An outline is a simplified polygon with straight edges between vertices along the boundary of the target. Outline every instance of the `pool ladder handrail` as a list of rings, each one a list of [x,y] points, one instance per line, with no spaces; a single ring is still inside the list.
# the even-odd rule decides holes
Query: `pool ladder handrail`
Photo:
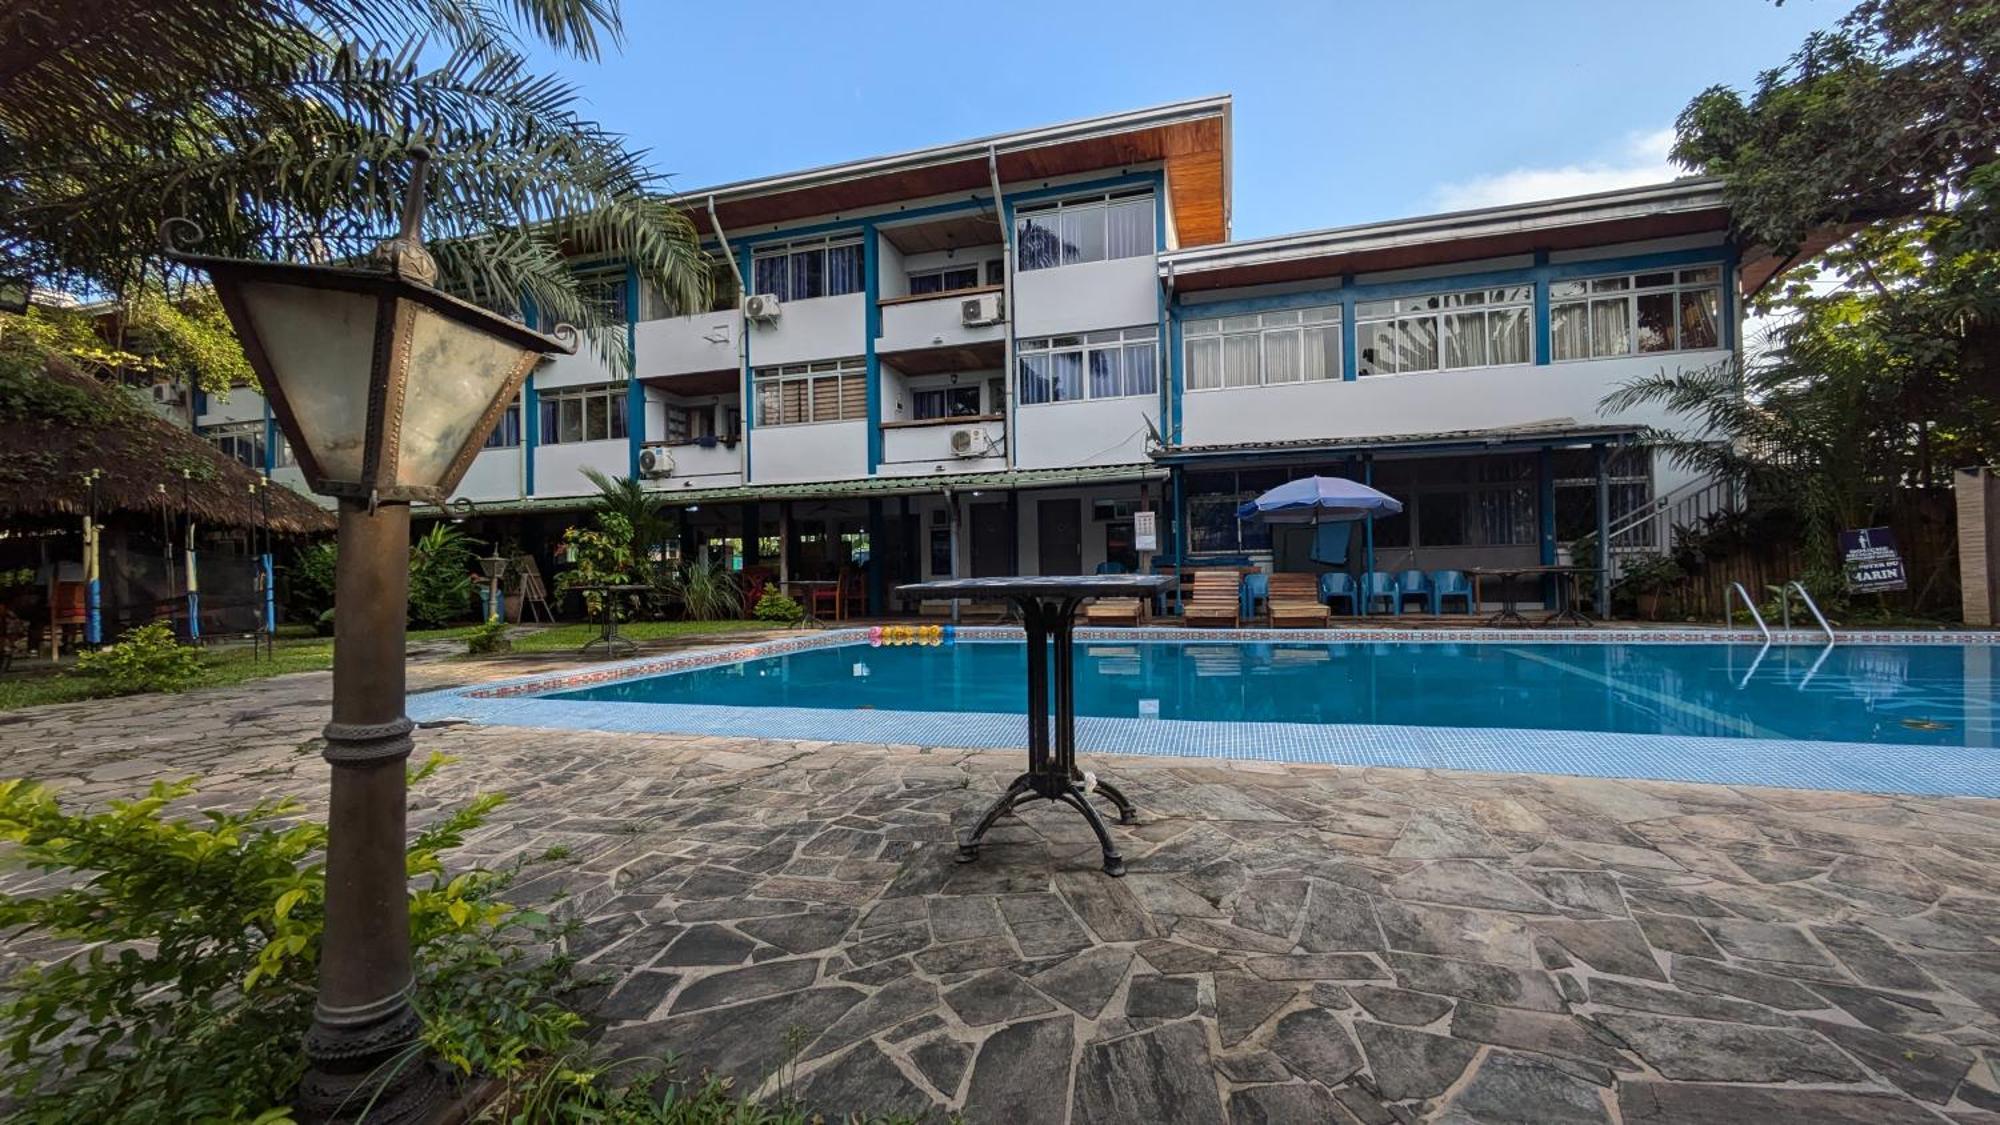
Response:
[[[1753,621],[1762,635],[1765,644],[1769,645],[1772,640],[1772,634],[1746,589],[1741,582],[1732,582],[1725,594],[1725,624],[1733,627],[1733,608],[1732,599],[1740,597]]]
[[[1837,637],[1834,631],[1806,589],[1799,581],[1794,580],[1786,584],[1780,593],[1780,604],[1783,628],[1789,633],[1790,627],[1790,605],[1792,592],[1796,590],[1799,597],[1826,635],[1829,646],[1837,643]]]

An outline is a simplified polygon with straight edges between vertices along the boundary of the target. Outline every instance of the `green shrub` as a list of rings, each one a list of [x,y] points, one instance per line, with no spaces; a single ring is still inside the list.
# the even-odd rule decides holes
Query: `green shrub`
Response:
[[[475,565],[471,540],[457,528],[448,523],[438,522],[411,547],[408,620],[413,627],[429,629],[441,628],[468,615],[473,588],[471,573]]]
[[[12,862],[62,876],[29,893],[0,897],[0,924],[13,940],[62,939],[88,951],[16,973],[0,1006],[0,1072],[17,1121],[154,1125],[166,1121],[289,1120],[281,1114],[304,1067],[298,1044],[310,1022],[324,914],[324,828],[291,800],[264,801],[243,812],[169,816],[168,811],[194,794],[193,782],[156,783],[141,800],[113,801],[105,811],[62,809],[52,791],[30,781],[0,781],[0,838],[13,843]],[[569,958],[547,952],[561,947],[564,929],[498,899],[511,874],[476,869],[448,875],[441,860],[504,801],[494,793],[473,799],[414,836],[409,851],[412,925],[425,1044],[456,1070],[520,1082],[536,1059],[573,1050],[583,1021],[557,1001],[573,984]],[[419,782],[446,761],[436,756],[412,777]]]
[[[287,573],[287,608],[296,620],[315,620],[334,605],[337,546],[334,540],[326,539],[302,548],[295,553]]]
[[[330,637],[335,635],[335,612],[331,607],[318,614],[314,624],[315,632],[318,636]]]
[[[180,644],[168,623],[154,622],[128,631],[119,642],[97,651],[81,653],[77,661],[77,672],[100,681],[114,694],[181,691],[191,686],[202,671],[202,658],[198,649]]]
[[[508,639],[509,625],[503,620],[489,620],[476,627],[467,637],[467,650],[469,655],[482,655],[510,651],[513,643]]]
[[[754,617],[763,621],[788,624],[796,624],[804,619],[804,609],[796,600],[776,589],[769,589],[760,597],[753,610]]]
[[[680,602],[688,619],[704,621],[738,617],[742,612],[742,593],[729,571],[719,564],[705,558],[688,563],[668,578],[664,584],[669,595]]]

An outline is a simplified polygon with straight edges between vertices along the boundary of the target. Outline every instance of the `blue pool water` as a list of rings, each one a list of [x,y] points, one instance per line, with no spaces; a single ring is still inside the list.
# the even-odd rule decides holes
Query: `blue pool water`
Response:
[[[2000,737],[1993,669],[2000,649],[1943,645],[1841,646],[1824,655],[1815,647],[1772,647],[1758,660],[1756,646],[1711,644],[1461,644],[1431,643],[1117,643],[1077,645],[1077,709],[1080,716],[1251,723],[1390,725],[1991,747]],[[836,646],[677,673],[615,682],[541,697],[562,701],[909,712],[1019,713],[1024,707],[1025,647],[1018,643],[969,643],[939,647]]]

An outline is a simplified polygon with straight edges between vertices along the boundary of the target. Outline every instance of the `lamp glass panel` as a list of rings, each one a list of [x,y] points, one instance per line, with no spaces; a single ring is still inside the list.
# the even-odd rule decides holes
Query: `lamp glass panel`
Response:
[[[472,323],[467,323],[419,304],[411,330],[408,373],[395,484],[402,486],[448,488],[457,482],[442,479],[456,456],[470,442],[483,440],[484,434],[474,432],[481,416],[507,389],[508,378],[527,350]]]
[[[377,307],[373,296],[288,284],[249,282],[239,288],[252,329],[271,365],[267,377],[273,379],[292,416],[288,438],[310,451],[328,481],[361,482],[367,442],[367,420]]]

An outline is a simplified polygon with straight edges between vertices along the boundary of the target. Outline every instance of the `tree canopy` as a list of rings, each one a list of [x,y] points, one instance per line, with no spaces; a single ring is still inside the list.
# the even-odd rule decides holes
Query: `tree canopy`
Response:
[[[394,229],[416,147],[432,152],[424,232],[449,287],[493,307],[512,309],[523,297],[546,317],[598,330],[611,321],[571,266],[580,258],[632,265],[673,307],[704,304],[710,280],[695,228],[663,194],[661,176],[617,136],[579,115],[575,87],[529,68],[522,41],[533,38],[568,56],[591,59],[620,36],[614,0],[21,0],[0,10],[0,277],[26,277],[41,285],[125,294],[161,265],[157,232],[163,219],[183,216],[200,227],[206,254],[331,258],[360,253]],[[600,348],[616,350],[623,334],[599,332]]]

